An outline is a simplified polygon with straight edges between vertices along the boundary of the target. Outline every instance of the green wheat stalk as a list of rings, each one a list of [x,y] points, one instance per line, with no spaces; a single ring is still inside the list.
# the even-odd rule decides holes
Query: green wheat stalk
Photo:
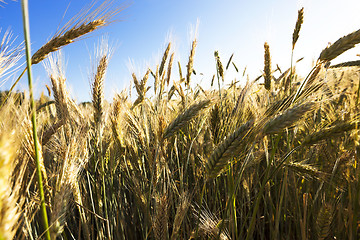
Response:
[[[22,4],[23,25],[25,42],[27,67],[29,89],[30,95],[30,100],[32,116],[31,116],[33,136],[34,141],[35,155],[37,171],[40,196],[41,206],[41,212],[43,220],[43,226],[45,230],[45,236],[47,240],[51,240],[49,230],[48,219],[46,210],[44,193],[43,186],[41,171],[40,161],[39,154],[39,150],[38,148],[39,144],[36,129],[37,129],[36,120],[36,111],[34,99],[33,94],[32,77],[31,66],[31,60],[30,37],[29,17],[28,10],[28,0],[23,0]]]

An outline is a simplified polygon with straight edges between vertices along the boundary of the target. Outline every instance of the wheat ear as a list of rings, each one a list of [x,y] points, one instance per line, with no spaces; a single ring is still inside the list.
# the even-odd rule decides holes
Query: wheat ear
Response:
[[[178,238],[179,232],[182,225],[182,223],[190,205],[190,201],[189,197],[187,193],[183,193],[181,197],[180,196],[180,201],[176,211],[175,217],[173,225],[173,229],[172,234],[170,239],[173,240],[179,239]]]
[[[47,57],[49,53],[54,52],[67,45],[77,40],[81,37],[111,23],[114,16],[119,13],[121,9],[117,7],[114,7],[111,1],[104,1],[99,7],[90,12],[91,6],[86,9],[82,10],[82,13],[72,19],[49,41],[41,47],[38,51],[34,53],[31,59],[32,64],[36,64],[40,62]]]
[[[168,239],[168,222],[169,202],[166,192],[161,198],[157,199],[156,210],[156,215],[154,216],[153,223],[154,233],[155,239],[161,240],[165,240]]]
[[[336,68],[349,67],[360,66],[360,60],[354,60],[356,61],[351,61],[340,63],[335,65],[331,65],[330,68]]]
[[[177,116],[166,128],[164,131],[163,139],[165,139],[171,136],[180,129],[187,125],[191,119],[195,117],[201,110],[209,106],[211,102],[210,100],[203,100],[198,103],[194,104],[182,113]]]
[[[264,133],[267,134],[275,133],[281,131],[285,128],[291,127],[292,126],[304,116],[305,114],[313,109],[316,103],[310,102],[309,103],[305,103],[300,105],[295,106],[292,108],[287,110],[283,113],[275,118],[271,119],[265,124],[264,129]]]
[[[14,239],[16,232],[19,218],[20,214],[20,210],[18,206],[17,199],[18,191],[14,190],[17,186],[12,187],[11,179],[14,172],[15,161],[16,153],[15,141],[12,140],[13,136],[6,136],[2,132],[2,136],[0,140],[0,239]]]
[[[187,67],[187,68],[186,85],[189,86],[191,77],[191,75],[193,72],[193,64],[194,60],[195,50],[197,44],[197,40],[195,39],[194,41],[193,39],[192,46],[188,62]],[[180,67],[179,70],[181,69]]]
[[[207,174],[209,180],[216,177],[228,163],[229,159],[236,156],[241,150],[242,143],[245,137],[254,124],[254,120],[251,120],[241,126],[234,132],[216,147],[212,154],[206,163],[205,167]]]
[[[307,136],[302,144],[304,145],[313,144],[325,139],[332,137],[338,136],[340,134],[344,132],[354,130],[352,129],[358,128],[359,124],[359,122],[348,122],[346,123],[341,123],[336,125],[332,127],[326,128]]]
[[[360,43],[360,29],[347,35],[339,39],[333,44],[326,48],[322,51],[319,57],[319,60],[325,62],[330,61],[343,53],[348,50],[352,48],[357,44]]]
[[[292,46],[292,50],[294,50],[295,45],[299,37],[299,33],[302,25],[303,24],[303,20],[304,8],[301,8],[298,12],[298,16],[296,24],[294,29],[293,36]]]
[[[265,52],[264,55],[264,82],[265,88],[266,90],[270,90],[271,86],[271,81],[272,77],[271,70],[271,62],[270,51],[269,46],[267,42],[265,42],[264,47]]]
[[[159,69],[159,76],[162,76],[166,60],[167,60],[170,50],[171,46],[171,42],[169,42],[165,51],[163,55],[161,63]]]
[[[104,112],[103,108],[104,94],[104,80],[107,67],[108,63],[108,57],[107,55],[103,55],[100,59],[98,64],[97,69],[92,86],[92,100],[94,108],[94,122],[96,123],[100,123]]]
[[[0,40],[0,78],[4,77],[7,73],[11,73],[12,71],[11,69],[16,66],[17,62],[19,61],[22,56],[21,51],[22,53],[23,48],[19,46],[15,47],[12,46],[14,41],[14,39],[12,39],[12,34],[10,31],[6,31],[3,36]],[[0,81],[0,86],[6,81],[6,77],[5,79]]]
[[[333,209],[331,205],[329,204],[322,204],[316,220],[316,226],[318,238],[319,239],[321,240],[326,239],[330,232],[331,223],[333,218]]]
[[[174,58],[174,53],[172,53],[170,57],[170,58],[167,71],[167,76],[166,80],[168,86],[169,85],[171,74],[172,66]]]

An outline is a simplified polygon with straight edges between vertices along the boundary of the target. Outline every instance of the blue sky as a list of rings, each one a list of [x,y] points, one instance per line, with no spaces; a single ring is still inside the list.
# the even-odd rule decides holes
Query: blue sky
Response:
[[[241,72],[246,66],[250,79],[255,78],[260,74],[263,67],[263,45],[265,41],[269,42],[274,69],[277,62],[283,70],[290,66],[291,43],[298,10],[305,6],[304,22],[295,51],[295,58],[306,57],[297,67],[304,76],[310,69],[312,59],[316,60],[323,48],[340,37],[360,28],[360,0],[350,0],[337,1],[329,0],[298,1],[282,0],[259,0],[255,1],[229,0],[218,1],[212,0],[134,0],[132,1],[115,1],[115,5],[129,6],[117,15],[116,19],[121,20],[96,32],[81,40],[63,48],[63,52],[65,56],[67,84],[71,91],[72,96],[80,102],[90,100],[90,75],[93,64],[91,58],[103,34],[107,35],[110,44],[114,49],[108,70],[105,85],[106,99],[111,100],[114,94],[130,86],[131,71],[142,75],[148,67],[155,69],[169,40],[173,43],[176,61],[180,61],[184,69],[187,62],[191,41],[195,35],[191,33],[199,20],[197,35],[198,43],[195,56],[194,68],[198,74],[192,79],[204,87],[208,87],[215,70],[214,51],[218,50],[224,65],[233,52],[233,60]],[[58,29],[90,2],[82,0],[29,0],[29,7],[32,48],[33,53],[55,34]],[[2,29],[0,36],[9,28],[17,38],[15,42],[20,43],[23,38],[21,19],[21,2],[7,0],[0,10],[0,25]],[[37,92],[45,91],[45,84],[51,84],[41,63],[32,68]],[[358,60],[360,51],[356,48],[338,59],[333,63],[350,60]],[[229,84],[233,79],[242,80],[242,76],[231,68],[226,74],[226,80]],[[1,90],[8,89],[18,72],[2,86]],[[17,89],[27,88],[27,81],[24,76]],[[172,72],[178,72],[175,64]]]

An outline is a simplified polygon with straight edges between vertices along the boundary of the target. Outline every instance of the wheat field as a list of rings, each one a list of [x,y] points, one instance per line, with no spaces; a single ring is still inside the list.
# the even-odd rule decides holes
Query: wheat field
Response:
[[[288,69],[282,69],[271,61],[271,46],[264,42],[264,57],[263,74],[254,80],[226,85],[226,71],[232,67],[239,71],[231,56],[228,61],[222,61],[220,53],[215,50],[216,72],[209,90],[192,83],[197,40],[193,40],[186,67],[174,61],[172,42],[168,43],[160,63],[153,69],[148,68],[143,76],[131,75],[136,96],[129,96],[129,91],[118,92],[110,103],[104,99],[105,74],[112,52],[105,40],[99,46],[91,86],[92,102],[77,104],[69,93],[60,49],[110,23],[119,11],[105,1],[100,7],[76,17],[27,60],[28,64],[18,79],[34,64],[43,63],[51,81],[51,86],[41,86],[46,89],[37,100],[32,97],[32,90],[21,92],[10,90],[0,94],[0,239],[279,239],[360,239],[360,194],[359,99],[360,91],[359,62],[351,61],[331,66],[330,61],[360,42],[360,30],[350,33],[324,49],[306,76],[297,75],[295,62],[292,58]],[[6,47],[12,42],[5,33],[0,49],[0,76],[18,65],[26,46]],[[301,34],[304,9],[300,9],[292,38],[292,51],[296,51],[296,44]]]

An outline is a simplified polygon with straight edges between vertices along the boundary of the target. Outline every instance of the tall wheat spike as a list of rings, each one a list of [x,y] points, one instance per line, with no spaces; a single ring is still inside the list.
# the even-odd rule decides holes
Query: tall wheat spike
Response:
[[[171,42],[169,42],[165,51],[163,55],[161,63],[159,69],[159,76],[162,76],[166,60],[167,60],[170,50],[171,46]]]
[[[270,90],[271,86],[272,73],[271,72],[271,62],[270,51],[269,46],[267,42],[265,42],[264,47],[265,51],[264,56],[264,82],[265,88],[266,90]]]
[[[193,72],[193,64],[194,60],[195,50],[197,44],[197,40],[195,38],[192,43],[192,46],[188,62],[187,67],[186,84],[188,86],[189,86],[191,77],[191,75]],[[179,68],[179,71],[181,71],[181,68]]]
[[[224,81],[224,68],[222,63],[220,59],[220,57],[218,51],[215,51],[214,54],[216,62],[217,70],[218,73],[222,80]]]
[[[95,123],[100,123],[103,115],[104,113],[103,107],[104,95],[104,84],[105,76],[109,60],[109,51],[106,43],[104,42],[103,41],[100,47],[101,48],[99,58],[100,58],[97,65],[96,72],[93,79],[92,88],[92,100],[94,108],[94,119]]]
[[[61,122],[65,122],[69,119],[70,115],[69,110],[69,103],[70,99],[69,94],[66,88],[66,82],[65,84],[66,79],[64,71],[64,59],[63,55],[61,51],[50,55],[46,62],[43,64],[50,78],[52,87],[52,91],[54,96],[57,116]]]
[[[292,50],[294,50],[295,46],[296,43],[299,37],[299,33],[302,25],[303,24],[303,20],[304,8],[301,8],[298,12],[297,22],[296,23],[293,34],[292,46]]]
[[[167,74],[166,81],[167,85],[169,85],[171,74],[173,61],[174,59],[174,53],[172,53],[170,57],[169,63],[168,65]]]

